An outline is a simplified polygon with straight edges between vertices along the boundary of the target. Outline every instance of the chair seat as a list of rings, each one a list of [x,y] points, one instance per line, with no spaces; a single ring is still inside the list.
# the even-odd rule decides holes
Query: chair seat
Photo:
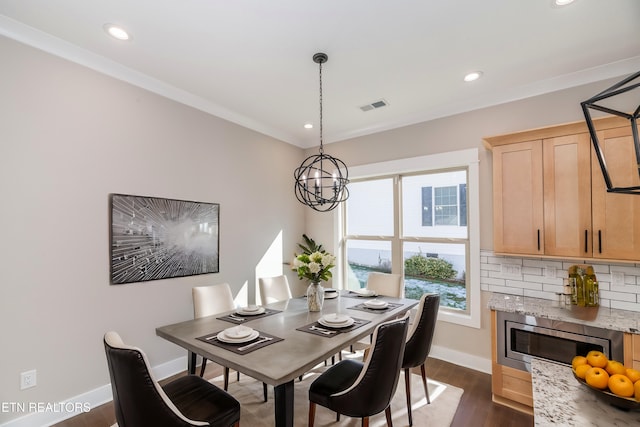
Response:
[[[334,409],[332,394],[342,391],[350,387],[356,380],[362,371],[364,364],[355,360],[350,359],[344,360],[330,368],[320,376],[310,385],[309,392],[309,400],[321,405],[330,409]],[[361,417],[360,413],[350,414],[346,412],[340,412],[346,415],[354,417]]]
[[[187,417],[191,419],[208,422],[213,427],[226,427],[231,426],[239,420],[240,410],[240,405],[238,401],[224,391],[198,376],[194,375],[188,375],[179,378],[163,386],[164,391],[178,409]]]

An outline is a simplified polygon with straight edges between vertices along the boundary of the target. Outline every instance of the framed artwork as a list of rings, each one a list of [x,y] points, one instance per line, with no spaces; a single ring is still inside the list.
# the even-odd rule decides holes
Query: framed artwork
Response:
[[[110,194],[111,214],[111,284],[121,284],[219,272],[219,204],[150,197],[115,194]]]

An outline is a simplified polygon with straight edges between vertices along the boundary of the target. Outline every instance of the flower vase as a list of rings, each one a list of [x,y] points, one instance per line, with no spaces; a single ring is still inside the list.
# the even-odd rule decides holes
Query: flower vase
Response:
[[[324,289],[319,282],[312,282],[307,289],[307,296],[308,310],[311,312],[317,312],[322,310],[324,299]]]

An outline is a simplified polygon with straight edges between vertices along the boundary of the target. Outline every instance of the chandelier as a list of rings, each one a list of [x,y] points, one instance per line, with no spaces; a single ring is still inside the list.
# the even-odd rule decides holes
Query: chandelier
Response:
[[[322,64],[326,62],[329,57],[324,53],[316,53],[313,57],[313,61],[319,65],[320,121],[320,139],[319,154],[307,157],[295,171],[295,185],[294,189],[297,199],[302,203],[317,211],[330,211],[348,198],[349,194],[347,187],[348,181],[348,171],[346,165],[340,160],[324,153],[323,144],[323,114],[322,81]]]
[[[640,140],[638,132],[638,119],[640,116],[640,104],[636,107],[637,98],[632,98],[633,106],[634,110],[630,113],[625,112],[621,109],[603,105],[602,102],[616,96],[620,96],[637,88],[640,87],[640,82],[631,83],[640,77],[640,72],[637,72],[587,100],[581,103],[582,108],[595,152],[607,187],[608,192],[615,193],[636,194],[640,195],[640,186],[614,186],[612,181],[611,174],[612,171],[608,169],[605,158],[598,139],[598,135],[593,122],[590,112],[591,109],[619,116],[629,120],[635,149],[636,161],[638,168],[638,172],[640,177]]]

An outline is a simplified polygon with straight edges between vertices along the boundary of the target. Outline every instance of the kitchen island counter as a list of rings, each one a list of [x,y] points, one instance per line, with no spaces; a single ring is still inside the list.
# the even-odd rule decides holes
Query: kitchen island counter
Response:
[[[536,427],[552,426],[556,427],[611,426],[623,426],[640,425],[640,411],[625,411],[614,407],[598,398],[595,393],[581,384],[575,379],[569,366],[534,358],[531,363],[534,410],[534,423]]]

